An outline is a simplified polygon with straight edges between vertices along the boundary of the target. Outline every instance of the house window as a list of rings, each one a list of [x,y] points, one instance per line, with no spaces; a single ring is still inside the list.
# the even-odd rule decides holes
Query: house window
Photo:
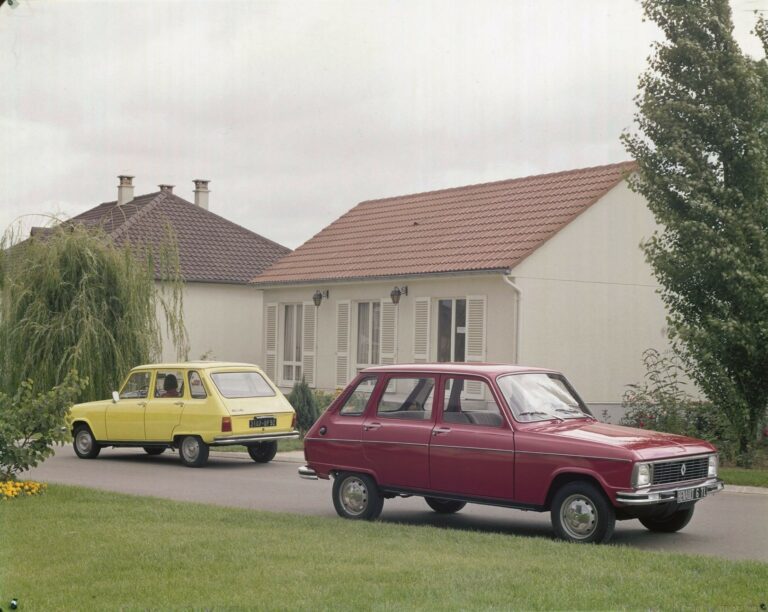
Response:
[[[357,331],[356,354],[356,367],[358,371],[370,366],[380,363],[380,340],[381,306],[380,300],[370,302],[358,302],[357,307]]]
[[[466,358],[465,346],[466,334],[466,299],[462,298],[438,300],[437,345],[437,362],[463,362]]]
[[[283,366],[282,376],[283,382],[288,383],[300,382],[302,378],[302,334],[303,308],[302,304],[286,304],[284,307],[284,323],[283,346],[282,362]]]

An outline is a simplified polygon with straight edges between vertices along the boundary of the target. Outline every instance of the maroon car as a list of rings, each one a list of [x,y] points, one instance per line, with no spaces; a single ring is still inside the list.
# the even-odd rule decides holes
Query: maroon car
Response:
[[[423,496],[427,504],[438,513],[455,513],[471,502],[537,511],[550,511],[554,532],[562,539],[581,542],[605,542],[611,537],[616,520],[637,519],[651,531],[672,532],[682,529],[691,519],[696,501],[724,488],[717,476],[717,450],[704,440],[601,423],[592,414],[562,374],[549,370],[504,365],[451,363],[382,366],[364,369],[310,429],[305,440],[306,465],[298,470],[302,478],[334,478],[332,497],[338,515],[352,519],[375,519],[382,512],[383,500],[400,496]]]

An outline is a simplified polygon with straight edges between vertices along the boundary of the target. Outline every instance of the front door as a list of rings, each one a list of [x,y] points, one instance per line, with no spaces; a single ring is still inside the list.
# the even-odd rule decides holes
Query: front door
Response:
[[[171,441],[174,430],[180,421],[184,406],[184,399],[190,386],[185,384],[184,372],[179,370],[160,370],[156,373],[153,396],[146,405],[145,418],[145,427],[146,439],[152,441]]]
[[[368,464],[374,467],[379,485],[409,489],[424,490],[429,486],[429,441],[434,425],[433,412],[435,378],[427,376],[423,377],[392,375],[387,380],[374,410],[370,410],[363,423],[363,446]]]
[[[133,441],[145,439],[144,417],[151,380],[151,371],[138,371],[131,375],[121,391],[119,401],[110,405],[106,411],[106,427],[108,439],[112,441]]]

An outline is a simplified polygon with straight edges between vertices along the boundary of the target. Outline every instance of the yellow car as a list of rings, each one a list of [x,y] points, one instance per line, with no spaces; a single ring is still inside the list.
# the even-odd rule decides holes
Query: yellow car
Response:
[[[129,373],[119,393],[114,391],[111,399],[74,405],[70,410],[68,418],[72,433],[74,449],[79,458],[88,459],[97,457],[102,447],[142,447],[149,455],[159,455],[169,448],[178,449],[182,464],[191,467],[199,467],[207,463],[210,446],[245,445],[253,461],[264,464],[274,459],[278,440],[298,438],[295,411],[279,390],[256,365],[222,362],[188,362],[137,366]]]

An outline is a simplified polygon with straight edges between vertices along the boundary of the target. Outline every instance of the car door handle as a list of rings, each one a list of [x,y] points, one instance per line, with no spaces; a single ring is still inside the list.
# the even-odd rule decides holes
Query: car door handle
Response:
[[[448,433],[452,430],[450,428],[436,427],[435,427],[432,432],[432,436],[436,436],[440,434]]]
[[[140,402],[139,401],[138,406],[143,408],[144,407],[146,406],[147,402]]]
[[[177,401],[173,404],[182,407],[184,406],[184,402],[182,401]]]
[[[374,430],[378,429],[382,427],[382,424],[377,422],[373,422],[368,424],[364,425],[364,430],[367,431]]]

